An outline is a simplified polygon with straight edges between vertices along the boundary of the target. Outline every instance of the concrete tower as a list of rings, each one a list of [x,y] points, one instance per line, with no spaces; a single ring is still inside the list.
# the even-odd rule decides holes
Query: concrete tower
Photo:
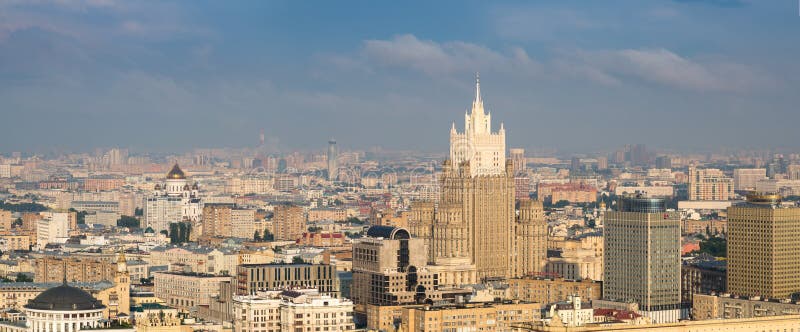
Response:
[[[329,181],[333,181],[337,180],[338,176],[338,151],[335,140],[333,139],[328,141],[329,145],[327,155],[328,179]]]

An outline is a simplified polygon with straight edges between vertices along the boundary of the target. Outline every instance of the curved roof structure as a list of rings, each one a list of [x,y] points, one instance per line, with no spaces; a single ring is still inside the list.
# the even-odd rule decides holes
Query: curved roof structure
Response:
[[[186,179],[186,176],[177,163],[176,163],[168,173],[167,172],[166,178],[169,179]]]
[[[38,310],[59,311],[77,311],[97,309],[101,309],[106,308],[102,303],[87,292],[76,287],[69,286],[65,283],[57,287],[51,288],[41,293],[35,298],[25,305],[25,308]]]
[[[375,225],[368,228],[366,235],[370,237],[392,239],[410,239],[410,234],[407,229],[391,226],[387,226]]]

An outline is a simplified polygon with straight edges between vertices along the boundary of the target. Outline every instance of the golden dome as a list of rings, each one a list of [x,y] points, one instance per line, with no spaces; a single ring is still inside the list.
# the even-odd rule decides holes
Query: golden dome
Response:
[[[166,177],[168,179],[186,179],[186,177],[184,173],[180,168],[177,162],[167,174]]]

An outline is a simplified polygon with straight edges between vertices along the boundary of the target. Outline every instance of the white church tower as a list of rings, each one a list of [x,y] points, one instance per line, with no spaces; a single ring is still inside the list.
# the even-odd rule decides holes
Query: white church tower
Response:
[[[453,167],[457,168],[465,162],[469,162],[471,176],[492,175],[500,175],[505,173],[506,169],[505,160],[505,131],[502,122],[498,132],[493,133],[491,126],[491,113],[485,113],[480,90],[479,76],[476,75],[476,95],[470,112],[465,113],[465,124],[463,133],[458,133],[454,122],[450,134],[450,159]]]

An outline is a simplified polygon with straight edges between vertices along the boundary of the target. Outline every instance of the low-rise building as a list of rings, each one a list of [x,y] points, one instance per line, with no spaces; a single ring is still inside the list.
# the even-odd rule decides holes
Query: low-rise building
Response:
[[[255,332],[308,331],[312,328],[316,331],[351,331],[355,329],[353,318],[353,303],[345,299],[339,299],[320,294],[314,290],[305,289],[296,291],[279,291],[259,292],[255,295],[237,296],[233,297],[234,327],[235,331]]]
[[[718,295],[712,294],[694,294],[692,304],[692,319],[697,320],[732,319],[762,317],[788,315],[800,315],[800,303],[786,299],[782,300],[770,300],[757,297],[748,298],[746,297],[732,297],[727,294]]]
[[[209,274],[166,272],[156,272],[154,275],[154,292],[155,296],[164,300],[167,305],[177,308],[182,312],[195,312],[200,305],[208,305],[212,298],[219,295],[219,284],[224,281],[228,281],[232,278],[225,276],[217,276]]]
[[[541,313],[542,305],[538,303],[508,302],[496,303],[464,304],[442,306],[409,307],[403,308],[402,325],[402,330],[410,332],[424,331],[428,332],[445,331],[509,331],[513,330],[512,326],[541,319]]]
[[[569,280],[561,278],[551,279],[526,277],[528,278],[510,279],[507,281],[509,285],[509,295],[511,299],[548,304],[567,300],[572,295],[576,295],[588,301],[602,298],[602,283],[598,281],[594,281],[586,279],[581,281]]]

